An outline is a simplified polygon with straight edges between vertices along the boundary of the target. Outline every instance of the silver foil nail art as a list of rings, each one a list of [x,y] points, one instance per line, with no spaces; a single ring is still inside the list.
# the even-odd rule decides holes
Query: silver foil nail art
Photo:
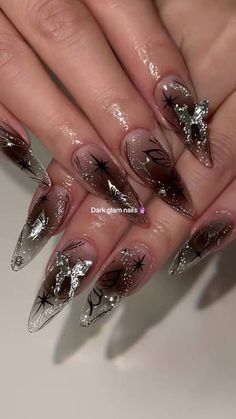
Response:
[[[28,217],[20,235],[12,258],[12,268],[15,272],[26,266],[40,251],[52,236],[56,234],[68,215],[70,207],[70,197],[67,190],[58,186],[53,186],[46,193],[42,193],[33,207]]]
[[[193,127],[197,127],[200,135],[200,139],[198,136],[197,141],[199,142],[199,146],[203,144],[205,145],[207,141],[207,125],[204,121],[208,114],[209,110],[209,101],[203,101],[199,104],[195,104],[194,112],[190,113],[187,105],[180,107],[177,103],[175,106],[175,111],[181,124],[183,124],[183,130],[186,136],[186,141],[190,146],[197,140],[194,138]]]
[[[56,276],[56,283],[54,291],[54,295],[58,298],[62,288],[63,283],[69,278],[70,282],[70,287],[68,295],[69,295],[69,299],[73,298],[76,291],[80,284],[81,278],[86,275],[87,272],[92,265],[92,261],[88,260],[84,260],[78,259],[73,267],[70,267],[69,259],[69,255],[62,252],[57,252],[56,263],[57,267],[59,271]]]
[[[89,293],[85,307],[81,316],[81,325],[85,327],[95,322],[99,319],[103,317],[116,307],[129,293],[135,289],[146,274],[151,265],[151,257],[145,248],[137,245],[129,249],[124,249],[119,252],[109,266],[106,268],[104,273],[100,276],[91,292]]]
[[[193,234],[193,235],[184,245],[177,254],[174,259],[169,270],[169,274],[178,275],[193,267],[210,254],[215,251],[222,246],[227,239],[232,233],[234,229],[234,225],[233,218],[227,214],[220,214],[219,212],[217,219],[210,222],[207,225],[203,226]]]
[[[61,250],[57,252],[56,256],[53,262],[46,271],[45,279],[39,291],[32,308],[29,319],[28,326],[29,332],[35,332],[39,330],[51,321],[72,299],[80,293],[81,282],[86,277],[94,262],[95,256],[95,251],[88,242],[78,240],[71,242]]]
[[[18,133],[17,133],[10,127],[4,123],[0,123],[0,150],[3,154],[6,157],[13,163],[21,170],[27,174],[29,178],[40,184],[44,186],[51,186],[51,181],[45,169],[42,164],[34,154],[29,146]]]

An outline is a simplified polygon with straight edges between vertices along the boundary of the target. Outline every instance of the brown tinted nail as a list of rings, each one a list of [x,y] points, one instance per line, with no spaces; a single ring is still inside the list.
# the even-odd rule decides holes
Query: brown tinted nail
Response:
[[[172,76],[168,76],[157,84],[154,94],[154,99],[163,118],[163,122],[168,125],[168,127],[179,133],[181,139],[193,154],[201,163],[207,167],[212,167],[212,159],[209,140],[208,139],[207,125],[205,121],[208,115],[209,101],[203,101],[199,104],[197,104],[195,95],[178,77]]]
[[[58,250],[53,261],[46,270],[45,279],[39,290],[36,298],[32,307],[31,312],[29,317],[28,328],[30,332],[35,332],[41,329],[53,319],[70,301],[80,293],[81,285],[89,275],[96,257],[96,251],[90,243],[82,238],[81,240],[74,240],[68,243]]]
[[[17,271],[27,265],[40,251],[51,237],[56,234],[64,222],[69,212],[71,201],[70,195],[66,189],[58,186],[54,186],[40,195],[30,212],[19,238],[12,259],[12,269]]]
[[[225,213],[220,213],[216,215],[216,219],[209,222],[208,224],[204,225],[193,234],[180,250],[175,257],[173,262],[169,270],[170,274],[176,275],[180,274],[189,269],[197,264],[203,259],[210,254],[220,248],[233,232],[235,227],[233,219],[231,216]]]
[[[140,129],[129,133],[125,138],[123,143],[124,149],[124,153],[132,169],[141,180],[153,188],[160,198],[177,210],[185,215],[191,216],[192,212],[190,199],[186,190],[178,174],[174,168],[173,164],[169,155],[156,138],[147,130]]]
[[[139,211],[143,206],[137,195],[131,186],[127,179],[126,173],[122,170],[104,150],[96,145],[90,145],[82,147],[76,151],[73,157],[73,164],[81,179],[92,192],[94,192],[104,198],[115,206],[121,209],[123,214],[127,215],[131,221],[142,223],[146,223],[146,217]]]
[[[86,305],[81,316],[81,326],[87,326],[93,323],[107,314],[116,307],[123,299],[137,287],[146,275],[152,264],[152,259],[147,249],[140,245],[134,245],[134,246],[120,250],[114,257],[111,263],[104,270],[104,271],[97,281],[94,287],[88,296]]]

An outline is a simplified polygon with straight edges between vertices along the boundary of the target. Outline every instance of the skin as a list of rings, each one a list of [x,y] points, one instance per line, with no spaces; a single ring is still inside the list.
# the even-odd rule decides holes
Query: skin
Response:
[[[193,86],[199,100],[210,99],[209,133],[214,163],[213,169],[206,169],[194,158],[179,139],[178,135],[167,129],[165,135],[164,145],[171,154],[181,177],[190,193],[196,217],[193,221],[183,217],[155,196],[146,207],[151,222],[143,235],[143,227],[132,226],[118,247],[135,242],[146,246],[154,259],[149,272],[136,287],[140,288],[180,244],[193,228],[212,218],[217,210],[227,211],[235,218],[236,140],[235,142],[236,80],[235,72],[236,56],[234,49],[236,35],[235,28],[236,6],[234,1],[156,0],[155,5],[150,0],[105,0],[101,2],[93,0],[57,2],[25,1],[14,0],[14,7],[5,0],[1,0],[0,4],[6,15],[23,35],[31,40],[31,45],[58,76],[79,102],[85,116],[76,109],[53,84],[31,51],[24,46],[21,38],[16,37],[22,48],[20,58],[9,60],[0,67],[0,99],[15,115],[38,135],[60,163],[71,173],[68,161],[76,140],[87,137],[100,141],[97,132],[135,181],[133,185],[145,202],[151,193],[132,172],[124,159],[121,146],[125,134],[137,128],[145,128],[155,133],[159,130],[156,119],[162,124],[162,117],[153,99],[153,92],[157,83],[170,74],[177,74],[187,83]],[[96,268],[97,273],[128,227],[127,220],[119,215],[106,216],[90,214],[90,206],[105,206],[101,199],[86,195],[82,205],[75,210],[72,220],[68,222],[62,241],[67,241],[73,238],[74,231],[91,239],[99,250]],[[0,21],[3,34],[10,34],[14,29],[2,14]],[[54,161],[49,170],[55,184],[61,169]],[[123,67],[119,63],[110,49],[104,36],[91,16],[95,16]],[[16,77],[12,84],[12,74],[21,75],[26,73],[26,77]],[[27,105],[34,91],[32,107]],[[6,50],[6,43],[3,35],[2,49]],[[53,19],[51,7],[57,8]],[[27,73],[29,67],[33,69],[31,75]],[[29,25],[24,25],[25,18],[29,20]],[[72,30],[75,25],[79,32]],[[81,7],[82,2],[88,9]],[[46,106],[41,106],[43,100]]]

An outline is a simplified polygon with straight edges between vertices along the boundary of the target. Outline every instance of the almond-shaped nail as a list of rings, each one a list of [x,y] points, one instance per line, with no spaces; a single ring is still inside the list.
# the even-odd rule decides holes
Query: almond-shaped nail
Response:
[[[191,89],[184,84],[178,77],[172,76],[168,76],[160,81],[157,85],[154,94],[154,98],[162,117],[163,122],[167,124],[172,129],[179,133],[182,140],[197,159],[206,167],[212,167],[213,164],[208,136],[208,132],[206,120],[209,109],[209,100],[200,101],[199,105],[196,101],[195,95]]]
[[[178,275],[193,267],[210,254],[213,253],[219,249],[231,235],[235,228],[233,219],[230,215],[226,214],[217,214],[216,219],[211,221],[197,230],[184,245],[176,255],[170,268],[169,273],[174,275]]]
[[[152,259],[148,250],[143,246],[136,244],[129,248],[125,248],[119,251],[114,257],[112,261],[104,270],[102,274],[98,279],[94,287],[87,297],[87,301],[81,316],[81,326],[86,327],[100,319],[110,312],[129,294],[134,291],[137,286],[141,283],[152,265]]]
[[[88,278],[96,257],[96,252],[93,246],[86,240],[80,239],[71,241],[58,250],[52,262],[48,267],[45,274],[45,279],[38,292],[30,313],[28,325],[28,330],[31,332],[35,332],[41,329],[45,326],[75,297],[80,293],[82,283]]]
[[[80,178],[85,184],[90,191],[94,192],[104,198],[115,206],[121,209],[122,213],[128,216],[131,221],[143,224],[147,222],[146,216],[142,212],[143,205],[128,181],[126,174],[101,147],[94,145],[88,145],[80,148],[76,151],[73,157],[73,165],[77,172]]]
[[[56,234],[66,218],[70,208],[71,200],[70,195],[66,189],[58,186],[53,186],[48,190],[42,192],[33,207],[28,217],[20,235],[12,258],[12,268],[14,271],[18,271],[27,265],[41,250],[52,236]]]
[[[185,215],[190,216],[192,215],[192,207],[189,195],[184,185],[174,167],[170,157],[166,150],[162,146],[158,140],[148,131],[143,129],[139,129],[129,133],[124,139],[124,153],[132,169],[141,180],[151,186],[161,199],[178,211]]]
[[[18,167],[19,169],[27,174],[29,178],[40,184],[44,186],[50,186],[51,182],[46,170],[45,169],[42,164],[34,154],[32,150],[28,144],[24,140],[21,136],[10,127],[4,123],[0,122],[0,150],[4,156]]]

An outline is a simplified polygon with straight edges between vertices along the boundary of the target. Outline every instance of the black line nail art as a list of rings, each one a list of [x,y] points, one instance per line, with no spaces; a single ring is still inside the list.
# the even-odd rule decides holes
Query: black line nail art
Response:
[[[39,330],[47,324],[76,296],[80,293],[81,284],[88,275],[88,274],[91,269],[95,259],[95,251],[88,241],[74,240],[66,245],[62,250],[57,251],[56,255],[52,263],[48,268],[46,272],[45,279],[39,291],[32,308],[29,319],[28,327],[30,332],[34,332]]]
[[[25,142],[21,136],[5,123],[0,123],[0,150],[3,154],[5,156],[21,170],[27,174],[29,178],[40,184],[44,186],[50,186],[51,182],[46,170],[41,163],[33,153],[29,145]]]
[[[193,235],[184,245],[180,250],[175,257],[173,262],[169,270],[170,274],[176,275],[180,274],[194,266],[203,259],[211,253],[215,251],[222,246],[232,233],[234,229],[234,225],[233,218],[225,213],[217,213],[216,219],[203,226],[197,231]]]
[[[87,302],[81,316],[81,326],[87,326],[93,323],[108,313],[120,303],[127,294],[137,286],[147,272],[151,265],[151,258],[147,251],[143,247],[135,246],[129,249],[124,249],[118,253],[102,275],[98,279],[93,289],[89,294],[87,298]]]

